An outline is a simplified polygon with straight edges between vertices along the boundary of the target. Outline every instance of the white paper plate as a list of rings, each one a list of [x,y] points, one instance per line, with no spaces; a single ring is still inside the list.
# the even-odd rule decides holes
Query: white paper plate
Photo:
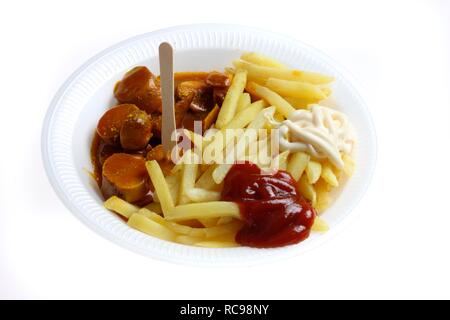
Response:
[[[367,189],[376,161],[376,141],[374,128],[367,108],[349,76],[327,56],[300,42],[283,36],[251,28],[226,25],[189,25],[162,30],[138,36],[120,43],[100,53],[88,61],[68,79],[53,99],[45,119],[42,136],[42,150],[45,167],[50,181],[61,200],[79,219],[96,232],[122,246],[151,257],[169,261],[200,265],[248,265],[296,255],[322,242],[342,227],[344,220],[348,220],[351,211]],[[115,82],[119,80],[127,70],[137,65],[147,65],[155,74],[159,73],[157,52],[159,44],[164,41],[170,42],[175,48],[175,71],[195,71],[220,70],[230,65],[232,60],[239,57],[242,51],[253,51],[270,56],[294,67],[332,75],[337,78],[334,87],[334,96],[341,110],[347,114],[356,128],[359,143],[355,151],[357,166],[355,174],[346,184],[333,206],[322,215],[330,226],[330,231],[324,234],[313,233],[307,240],[297,245],[274,249],[231,248],[221,249],[200,248],[163,241],[144,234],[130,228],[118,217],[104,208],[99,190],[83,168],[91,169],[90,156],[90,145],[99,117],[115,103],[112,92]]]

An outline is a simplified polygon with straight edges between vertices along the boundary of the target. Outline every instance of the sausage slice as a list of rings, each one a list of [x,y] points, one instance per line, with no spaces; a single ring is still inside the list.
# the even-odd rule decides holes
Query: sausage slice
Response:
[[[120,131],[120,142],[123,149],[130,151],[136,151],[145,149],[152,135],[152,124],[150,116],[144,111],[139,110],[133,112],[127,116],[126,120],[124,121]]]
[[[106,159],[103,165],[102,172],[102,183],[101,190],[103,195],[106,199],[114,195],[118,196],[129,202],[135,202],[140,200],[146,196],[150,189],[149,177],[145,165],[145,160],[143,157],[122,153],[116,153]]]
[[[136,105],[132,104],[122,104],[114,107],[105,112],[103,116],[100,119],[97,126],[97,132],[100,137],[108,144],[115,145],[119,145],[119,137],[121,129],[123,124],[127,118],[132,112],[139,111],[139,109]]]

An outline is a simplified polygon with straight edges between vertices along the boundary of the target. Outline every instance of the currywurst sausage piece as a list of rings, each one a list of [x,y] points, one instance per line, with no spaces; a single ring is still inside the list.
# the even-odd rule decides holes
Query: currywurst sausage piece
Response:
[[[145,113],[147,112],[140,110],[130,113],[124,122],[121,128],[120,133],[120,142],[123,149],[130,151],[136,151],[145,149],[152,135],[152,124],[150,116]]]
[[[145,165],[145,160],[143,157],[122,153],[116,153],[106,159],[103,165],[102,172],[102,181],[101,190],[103,195],[106,199],[114,195],[120,197],[129,202],[136,202],[143,198],[148,194],[150,187],[149,177]]]
[[[127,118],[132,112],[139,111],[139,108],[133,104],[122,104],[114,107],[105,112],[103,116],[100,119],[97,126],[97,133],[105,143],[113,145],[119,145],[119,140],[120,132],[122,128],[123,124]]]
[[[117,100],[121,103],[131,103],[150,114],[154,112],[162,113],[162,104],[161,100],[160,87],[154,75],[149,71],[147,67],[139,66],[134,68],[125,74],[122,80],[117,83],[114,89],[114,94]]]
[[[205,83],[213,87],[220,87],[224,88],[225,87],[229,87],[231,82],[230,78],[225,74],[215,71],[211,71],[206,78]]]

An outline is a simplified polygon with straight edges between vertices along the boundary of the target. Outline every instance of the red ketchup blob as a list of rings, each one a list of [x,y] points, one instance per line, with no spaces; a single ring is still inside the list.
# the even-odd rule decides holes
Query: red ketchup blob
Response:
[[[232,201],[238,203],[240,207],[240,212],[246,224],[236,235],[236,242],[246,246],[262,248],[277,247],[298,243],[304,240],[308,237],[316,215],[314,208],[297,192],[295,180],[286,171],[278,171],[273,174],[264,174],[257,165],[245,161],[245,163],[234,164],[224,180],[224,186],[221,197],[225,201]]]

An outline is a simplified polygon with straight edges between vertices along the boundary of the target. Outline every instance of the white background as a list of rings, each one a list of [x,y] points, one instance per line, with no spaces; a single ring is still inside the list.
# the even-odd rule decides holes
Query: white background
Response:
[[[268,298],[450,298],[450,150],[450,5],[444,1],[232,1],[91,1],[14,1],[0,3],[0,153],[0,298],[194,298],[251,299]],[[368,192],[357,208],[358,218],[341,233],[322,246],[296,258],[250,268],[206,268],[183,266],[152,260],[128,251],[105,240],[81,224],[60,202],[48,183],[41,161],[40,135],[43,118],[52,97],[67,77],[87,59],[103,49],[131,36],[174,25],[202,22],[234,23],[260,27],[292,36],[321,50],[338,61],[359,79],[376,125],[379,147],[377,170]]]

